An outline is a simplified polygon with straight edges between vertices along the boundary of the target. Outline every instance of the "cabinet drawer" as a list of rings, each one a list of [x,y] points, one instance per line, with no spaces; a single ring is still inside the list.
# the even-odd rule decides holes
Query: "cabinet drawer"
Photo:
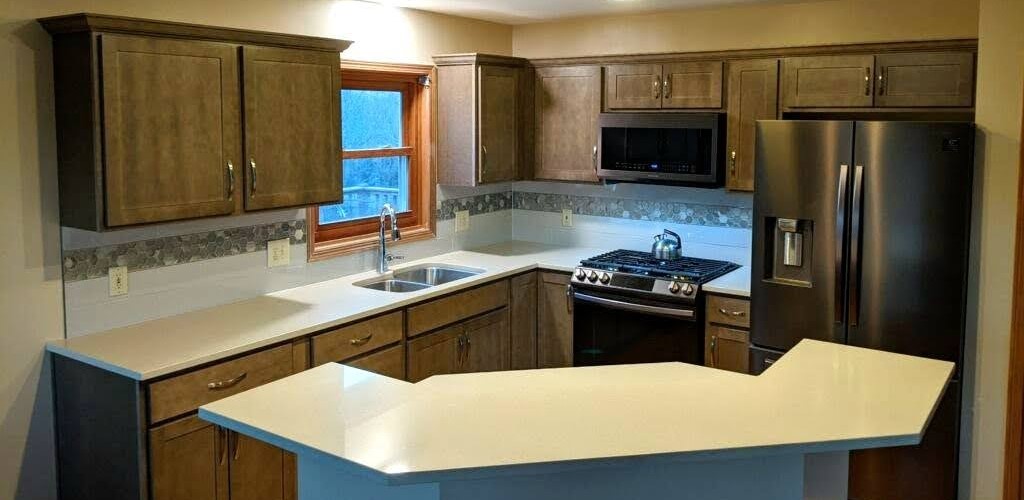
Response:
[[[494,283],[439,299],[420,305],[408,308],[408,336],[412,337],[464,319],[482,313],[508,305],[509,295],[509,285],[508,280],[502,280]]]
[[[403,320],[403,311],[398,311],[336,329],[313,337],[312,341],[313,365],[317,366],[330,362],[340,362],[398,341],[402,340]]]
[[[712,295],[707,296],[707,314],[708,322],[736,326],[744,328],[750,328],[750,300]]]
[[[293,371],[292,363],[293,359],[291,343],[214,365],[150,384],[148,388],[148,397],[151,423],[193,411],[202,405],[264,384],[290,375]]]
[[[379,352],[368,355],[345,363],[346,365],[400,380],[405,380],[405,345],[398,345]]]

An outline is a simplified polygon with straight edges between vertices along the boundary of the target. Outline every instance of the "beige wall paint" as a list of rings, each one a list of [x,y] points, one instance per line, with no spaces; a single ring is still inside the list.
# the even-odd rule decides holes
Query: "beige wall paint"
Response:
[[[588,55],[717,50],[950,38],[974,38],[978,33],[978,0],[830,0],[700,9],[642,15],[586,18],[546,23],[515,26],[513,32],[513,54],[529,58],[582,56]]]
[[[0,164],[0,280],[0,499],[43,500],[55,497],[55,476],[48,367],[44,367],[43,347],[45,340],[63,336],[54,115],[50,37],[34,22],[33,18],[85,11],[244,28],[334,37],[352,36],[356,42],[345,56],[354,59],[430,64],[431,54],[476,51],[504,54],[511,53],[511,28],[495,24],[344,0],[177,0],[169,1],[95,0],[54,0],[43,2],[3,2],[0,11]]]
[[[967,386],[973,386],[973,396],[966,394],[971,404],[965,406],[966,422],[973,422],[964,429],[965,442],[971,443],[961,453],[971,453],[962,474],[962,497],[977,500],[996,500],[1001,498],[1012,281],[1018,171],[1024,84],[1024,3],[1020,0],[981,0],[980,10],[977,106],[978,146],[976,172],[972,272],[969,303],[972,308],[968,323],[968,367],[973,367]]]

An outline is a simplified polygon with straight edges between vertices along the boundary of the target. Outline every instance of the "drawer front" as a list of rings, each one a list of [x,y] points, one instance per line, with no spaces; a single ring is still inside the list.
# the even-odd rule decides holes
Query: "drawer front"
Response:
[[[379,352],[346,362],[346,365],[400,380],[405,380],[405,345],[398,345]]]
[[[312,338],[313,365],[317,366],[330,362],[341,362],[390,344],[398,342],[402,339],[403,323],[403,311],[397,311],[388,314],[336,329],[316,336]]]
[[[746,328],[750,328],[750,304],[749,300],[737,298],[709,295],[707,298],[707,317],[709,322]]]
[[[482,313],[508,305],[509,295],[509,285],[508,280],[503,280],[464,292],[459,293],[420,305],[408,308],[408,336],[412,337],[461,320]]]
[[[214,365],[150,384],[148,388],[148,395],[151,423],[160,421],[196,410],[199,406],[264,384],[287,376],[293,373],[293,360],[292,345],[288,344]]]

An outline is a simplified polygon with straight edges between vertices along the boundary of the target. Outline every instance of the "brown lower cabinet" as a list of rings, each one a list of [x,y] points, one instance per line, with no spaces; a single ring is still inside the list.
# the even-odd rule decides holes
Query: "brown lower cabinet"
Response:
[[[537,284],[538,272],[531,272],[510,278],[510,315],[512,319],[510,323],[510,369],[522,369],[537,368],[537,299],[538,293]]]
[[[490,313],[443,328],[435,332],[420,336],[408,342],[408,381],[417,382],[434,375],[504,370],[509,368],[509,311],[507,306]]]
[[[749,334],[750,322],[749,317],[750,299],[709,294],[706,298],[705,342],[704,361],[705,366],[741,373],[750,373],[750,349]]]
[[[405,345],[396,345],[396,346],[344,363],[350,366],[393,378],[401,380],[405,380],[406,376],[405,361]]]
[[[537,310],[538,320],[537,343],[537,368],[547,368],[567,367],[573,365],[573,316],[567,290],[570,280],[569,274],[550,272],[539,272]]]

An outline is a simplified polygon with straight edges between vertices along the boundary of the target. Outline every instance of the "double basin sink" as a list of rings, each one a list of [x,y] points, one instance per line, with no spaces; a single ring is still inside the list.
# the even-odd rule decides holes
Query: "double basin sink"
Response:
[[[486,271],[480,269],[434,264],[426,264],[397,271],[383,277],[379,277],[354,284],[360,287],[387,292],[404,293],[421,290],[477,275]]]

